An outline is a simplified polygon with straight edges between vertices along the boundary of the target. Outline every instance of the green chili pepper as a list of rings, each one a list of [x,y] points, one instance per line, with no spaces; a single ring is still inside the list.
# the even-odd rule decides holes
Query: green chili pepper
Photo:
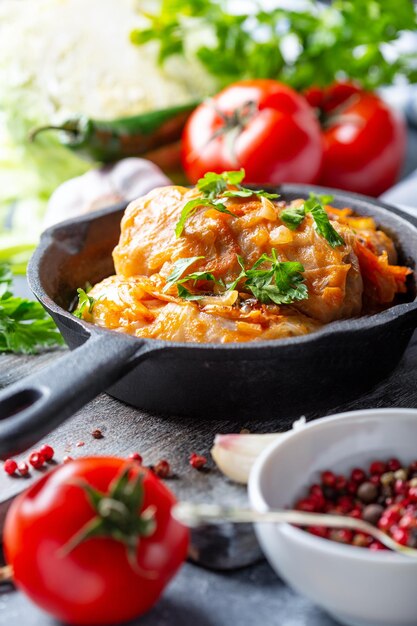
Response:
[[[189,116],[199,102],[195,102],[185,105],[157,110],[134,116],[110,120],[95,120],[81,115],[68,119],[60,125],[47,125],[34,129],[28,138],[32,141],[42,132],[52,130],[60,131],[60,142],[71,149],[97,161],[104,162],[111,162],[127,157],[140,155],[160,147],[177,141]]]

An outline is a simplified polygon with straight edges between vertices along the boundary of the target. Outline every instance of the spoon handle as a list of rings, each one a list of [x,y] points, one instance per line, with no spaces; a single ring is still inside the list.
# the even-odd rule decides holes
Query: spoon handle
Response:
[[[336,528],[352,528],[357,529],[362,520],[333,515],[317,513],[310,513],[294,510],[273,510],[262,512],[250,509],[222,506],[214,504],[195,504],[188,502],[180,502],[175,508],[173,512],[174,516],[185,525],[192,527],[207,523],[219,523],[228,521],[234,523],[255,523],[259,522],[286,523],[307,526],[315,525]],[[368,532],[368,524],[361,522],[365,524]]]
[[[234,523],[288,523],[303,526],[320,526],[332,528],[347,528],[366,533],[372,536],[388,548],[411,557],[417,558],[417,550],[400,544],[376,527],[362,520],[346,516],[318,513],[311,513],[294,510],[273,510],[262,512],[251,509],[221,506],[214,504],[196,504],[188,502],[180,502],[173,508],[172,513],[175,518],[186,526],[193,528],[204,524],[229,522]]]

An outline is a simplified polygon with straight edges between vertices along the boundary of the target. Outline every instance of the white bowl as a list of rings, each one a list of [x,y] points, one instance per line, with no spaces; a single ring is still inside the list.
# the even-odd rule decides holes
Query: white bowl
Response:
[[[292,587],[309,598],[343,624],[350,626],[417,626],[417,560],[390,552],[375,552],[362,548],[344,545],[314,536],[288,524],[257,524],[256,530],[262,549],[275,571]],[[356,466],[366,468],[372,460],[397,457],[406,464],[417,458],[417,410],[405,409],[381,409],[350,412],[321,419],[288,433],[268,447],[256,462],[249,479],[249,498],[254,509],[262,511],[272,508],[290,508],[311,482],[317,482],[321,470],[332,469],[339,473],[346,473]]]

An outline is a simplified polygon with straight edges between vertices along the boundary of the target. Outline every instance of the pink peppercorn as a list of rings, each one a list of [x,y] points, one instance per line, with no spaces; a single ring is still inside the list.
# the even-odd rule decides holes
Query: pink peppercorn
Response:
[[[39,452],[44,458],[47,462],[52,460],[54,456],[54,449],[49,445],[46,444],[42,445],[39,451]]]
[[[407,545],[408,539],[408,533],[406,529],[395,526],[391,530],[391,537],[401,545]]]
[[[353,501],[351,497],[349,496],[343,496],[338,500],[338,505],[343,513],[347,513],[351,511],[353,507]]]
[[[199,455],[195,453],[191,453],[189,460],[190,465],[195,469],[199,470],[203,468],[207,463],[207,459],[205,456]]]
[[[310,500],[312,499],[305,499],[299,500],[296,504],[295,508],[298,510],[306,512],[315,512],[316,509],[314,501]]]
[[[396,458],[391,458],[387,463],[387,471],[395,472],[400,469],[401,469],[401,465],[400,461]]]
[[[329,533],[328,529],[324,527],[316,526],[311,526],[306,530],[312,534],[319,537],[323,538],[327,538]]]
[[[334,473],[330,471],[324,471],[321,475],[321,480],[322,484],[329,487],[333,487],[334,486],[336,481],[336,477]]]
[[[29,473],[29,468],[27,464],[28,463],[22,462],[18,464],[18,471],[21,476],[27,476]]]
[[[142,456],[138,453],[136,452],[132,452],[128,457],[129,460],[135,461],[139,463],[140,464],[142,464],[143,460]]]
[[[369,475],[361,468],[355,467],[347,478],[327,470],[321,474],[321,485],[316,483],[309,487],[308,496],[299,500],[296,505],[297,509],[308,512],[321,512],[362,519],[378,527],[394,539],[399,544],[417,548],[417,460],[407,467],[401,465],[398,459],[392,458],[387,462],[376,460],[369,465]],[[349,544],[369,548],[374,551],[387,549],[381,543],[364,534],[345,529],[326,530],[315,526],[310,526],[305,529],[314,535]]]
[[[375,461],[373,462],[372,462],[369,468],[369,473],[372,475],[377,475],[377,476],[381,475],[386,472],[386,464],[381,461]]]
[[[417,527],[417,519],[414,512],[406,512],[401,518],[398,524],[400,528],[413,528]]]
[[[309,493],[312,495],[318,495],[322,496],[323,494],[322,487],[318,484],[313,484],[310,488]]]
[[[357,493],[358,485],[358,484],[352,481],[348,481],[346,487],[346,491],[350,494],[354,495]]]
[[[366,473],[361,469],[360,468],[356,468],[352,470],[351,475],[351,481],[355,483],[359,484],[365,481],[366,477]]]
[[[407,481],[403,480],[396,480],[394,486],[394,490],[397,495],[405,495],[407,494],[409,489]]]
[[[18,467],[17,462],[12,459],[7,459],[4,463],[3,468],[6,473],[11,476],[15,474]]]
[[[393,525],[394,525],[399,521],[401,517],[400,513],[394,510],[387,509],[382,515],[378,523],[378,527],[382,530],[389,531]]]
[[[339,491],[343,491],[346,487],[347,483],[347,481],[345,477],[341,475],[337,475],[339,476],[336,476],[335,484],[335,488]]]
[[[317,511],[322,510],[326,503],[326,500],[323,494],[315,493],[317,494],[311,494],[308,499],[312,501],[315,505]]]
[[[30,465],[36,469],[40,469],[45,463],[45,459],[43,455],[36,451],[35,451],[30,454],[28,461],[29,460]]]
[[[170,471],[170,467],[169,462],[163,459],[163,460],[158,461],[153,468],[154,473],[159,477],[161,478],[165,478],[169,475]]]

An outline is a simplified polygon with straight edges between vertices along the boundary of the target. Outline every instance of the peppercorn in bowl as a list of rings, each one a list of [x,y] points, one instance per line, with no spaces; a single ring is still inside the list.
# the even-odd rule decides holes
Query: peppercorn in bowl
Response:
[[[399,541],[414,546],[414,517],[413,510],[414,486],[414,462],[417,456],[417,409],[383,409],[351,412],[318,420],[296,431],[291,431],[269,447],[257,461],[250,476],[249,493],[252,506],[259,511],[294,507],[311,511],[317,506],[324,511],[363,516]],[[308,597],[342,623],[351,626],[415,626],[417,619],[417,560],[385,550],[359,533],[310,528],[306,530],[285,524],[258,524],[256,530],[262,547],[273,568],[292,588]]]

